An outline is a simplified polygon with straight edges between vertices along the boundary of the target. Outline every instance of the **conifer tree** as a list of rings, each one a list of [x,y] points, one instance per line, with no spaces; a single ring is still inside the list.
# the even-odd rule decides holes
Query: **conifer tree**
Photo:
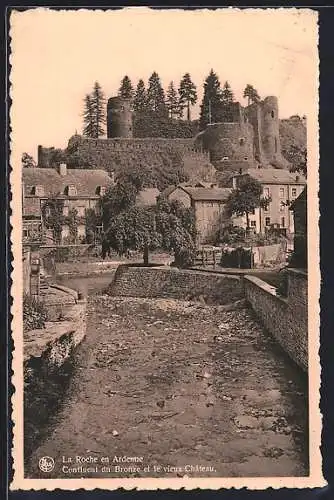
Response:
[[[91,97],[92,105],[94,120],[94,137],[97,138],[105,133],[104,125],[106,124],[106,101],[105,96],[99,83],[96,80],[94,87]]]
[[[221,97],[222,101],[224,104],[228,104],[233,102],[234,98],[233,92],[230,85],[228,81],[226,81],[221,92]]]
[[[190,74],[186,73],[182,78],[180,84],[179,91],[180,99],[180,103],[182,110],[187,106],[187,120],[190,121],[190,106],[195,104],[197,101],[197,96],[196,87],[194,83],[192,82]]]
[[[84,101],[83,123],[84,123],[83,131],[83,135],[87,137],[95,137],[94,117],[92,99],[91,100],[91,95],[87,94],[86,95]]]
[[[161,116],[165,115],[167,114],[167,110],[165,102],[165,96],[163,88],[161,84],[160,78],[157,72],[154,71],[150,77],[148,81],[147,100],[147,104],[148,110]]]
[[[141,78],[138,82],[134,96],[134,100],[133,105],[134,111],[138,112],[140,113],[145,111],[146,110],[147,102],[147,97],[146,93],[145,84],[144,82]]]
[[[260,101],[260,97],[257,91],[252,85],[248,84],[247,84],[244,90],[243,97],[248,99],[248,105],[252,104]]]
[[[215,73],[212,68],[204,83],[204,92],[203,99],[201,105],[200,116],[199,121],[200,129],[203,130],[208,123],[213,123],[218,120],[216,120],[222,100],[221,93],[221,87],[219,79],[216,73]]]
[[[133,89],[131,81],[127,74],[122,79],[118,94],[120,97],[128,99],[132,99],[133,97]]]
[[[171,119],[175,118],[179,118],[181,110],[180,107],[178,94],[174,86],[174,82],[172,80],[169,85],[167,90],[166,101],[166,105],[168,110],[168,114]]]

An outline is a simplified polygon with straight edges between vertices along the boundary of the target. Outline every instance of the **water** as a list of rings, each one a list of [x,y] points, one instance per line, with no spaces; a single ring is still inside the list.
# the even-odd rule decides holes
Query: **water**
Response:
[[[89,296],[94,295],[103,291],[112,282],[114,273],[111,273],[89,277],[83,277],[71,278],[63,276],[57,278],[57,282],[59,284],[73,289],[84,294],[84,296]]]

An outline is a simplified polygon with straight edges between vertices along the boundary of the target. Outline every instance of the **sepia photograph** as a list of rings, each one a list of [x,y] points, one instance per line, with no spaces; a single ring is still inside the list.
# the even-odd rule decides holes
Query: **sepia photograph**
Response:
[[[104,10],[51,8],[12,9],[9,19],[11,187],[13,273],[12,296],[13,377],[14,469],[13,489],[141,488],[302,487],[323,486],[320,447],[321,438],[319,337],[318,132],[318,40],[317,11],[294,8],[151,9],[145,6]]]

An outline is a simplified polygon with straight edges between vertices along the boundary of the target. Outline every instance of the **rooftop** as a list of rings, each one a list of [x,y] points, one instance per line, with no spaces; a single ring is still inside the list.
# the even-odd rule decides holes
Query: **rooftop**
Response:
[[[302,185],[306,184],[306,178],[302,174],[294,172],[290,172],[284,169],[266,168],[253,168],[245,171],[241,175],[248,175],[262,183],[271,184],[295,184]]]
[[[106,171],[99,169],[66,169],[65,175],[60,175],[56,168],[41,168],[36,167],[32,168],[22,168],[22,179],[24,183],[25,195],[30,195],[32,186],[42,186],[44,189],[43,197],[58,194],[64,195],[64,191],[67,186],[74,185],[76,188],[76,196],[81,197],[94,197],[98,195],[96,191],[99,186],[108,187],[113,181]]]
[[[229,188],[219,188],[215,187],[211,188],[197,187],[180,187],[184,191],[190,196],[192,200],[197,201],[226,201],[228,197],[232,190]]]
[[[160,192],[157,188],[145,188],[139,192],[136,198],[136,205],[139,206],[143,207],[152,206],[156,204],[156,200]]]

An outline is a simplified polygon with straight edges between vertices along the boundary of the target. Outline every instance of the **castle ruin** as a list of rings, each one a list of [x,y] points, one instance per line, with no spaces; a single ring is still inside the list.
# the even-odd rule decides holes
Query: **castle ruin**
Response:
[[[189,178],[200,177],[204,180],[212,180],[216,170],[220,173],[232,173],[241,169],[252,168],[256,166],[263,167],[288,168],[288,162],[282,157],[279,133],[279,124],[278,101],[277,97],[269,96],[262,101],[243,107],[238,102],[227,105],[221,122],[208,124],[205,130],[199,133],[195,138],[187,139],[147,138],[133,138],[133,112],[130,100],[119,97],[113,97],[108,100],[107,107],[107,138],[87,138],[76,134],[69,139],[67,152],[77,155],[86,159],[91,168],[102,168],[109,172],[119,170],[125,165],[128,159],[137,159],[150,164],[152,154],[169,155],[181,155],[187,167]],[[42,167],[50,167],[50,158],[54,149],[38,146],[38,165]]]

